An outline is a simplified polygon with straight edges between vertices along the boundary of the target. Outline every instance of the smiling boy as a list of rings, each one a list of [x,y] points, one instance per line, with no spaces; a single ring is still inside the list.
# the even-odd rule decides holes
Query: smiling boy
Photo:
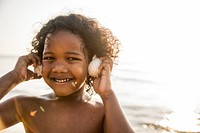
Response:
[[[59,16],[47,22],[35,37],[32,43],[33,48],[30,54],[19,57],[19,58],[14,69],[0,78],[0,99],[21,82],[33,79],[37,79],[42,77],[48,86],[55,92],[38,97],[32,96],[17,96],[0,103],[0,116],[3,124],[2,129],[6,128],[20,122],[22,122],[27,133],[133,133],[134,131],[126,118],[119,104],[111,85],[110,75],[112,70],[113,61],[117,58],[119,50],[119,42],[117,38],[113,36],[110,30],[100,25],[95,19],[89,18],[79,14],[71,14],[64,16]],[[99,76],[95,78],[90,76],[88,73],[88,66],[92,59],[95,55],[100,58],[102,62],[99,68],[100,72]],[[27,68],[31,65],[35,66],[42,65],[41,77]],[[93,89],[101,97],[102,101],[98,101],[87,91]]]

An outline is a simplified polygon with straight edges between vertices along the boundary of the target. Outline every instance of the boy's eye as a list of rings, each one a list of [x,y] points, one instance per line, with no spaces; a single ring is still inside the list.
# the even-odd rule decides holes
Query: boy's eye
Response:
[[[53,60],[55,58],[51,57],[43,57],[43,60]]]
[[[79,60],[78,58],[70,57],[66,59],[70,61]]]

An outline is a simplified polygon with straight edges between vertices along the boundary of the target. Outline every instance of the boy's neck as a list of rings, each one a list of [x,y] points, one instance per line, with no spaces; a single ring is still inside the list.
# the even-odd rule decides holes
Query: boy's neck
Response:
[[[89,94],[87,94],[89,93],[84,90],[86,89],[81,89],[76,92],[70,95],[66,96],[58,96],[54,93],[51,94],[50,98],[58,101],[62,101],[77,102],[82,102],[80,101],[85,102],[87,101],[91,98]]]

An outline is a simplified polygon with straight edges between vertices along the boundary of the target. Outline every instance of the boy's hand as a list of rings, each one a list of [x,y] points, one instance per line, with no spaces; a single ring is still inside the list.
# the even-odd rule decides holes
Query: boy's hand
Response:
[[[32,65],[34,66],[32,67],[36,67],[37,65],[41,65],[40,60],[41,59],[37,56],[33,54],[29,54],[27,55],[26,55],[19,57],[14,69],[14,70],[18,75],[21,81],[27,81],[31,79],[38,79],[42,77],[40,76],[39,76],[35,73],[27,68]]]
[[[112,90],[110,77],[112,69],[113,63],[114,62],[110,59],[105,57],[106,58],[101,58],[102,62],[102,63],[99,68],[101,72],[99,76],[100,77],[95,78],[94,81],[94,90],[103,98],[105,98],[105,96],[110,94],[111,92],[112,94]]]

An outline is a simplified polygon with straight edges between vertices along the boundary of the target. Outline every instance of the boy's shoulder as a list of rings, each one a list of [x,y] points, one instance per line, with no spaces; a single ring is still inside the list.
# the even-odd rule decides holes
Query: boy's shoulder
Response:
[[[51,94],[47,94],[43,95],[34,96],[26,95],[19,95],[12,98],[15,102],[26,103],[34,103],[41,102],[39,103],[47,101],[54,99],[52,97],[51,99]],[[92,95],[89,99],[89,100],[84,101],[89,104],[97,106],[102,107],[104,106],[102,101],[101,98],[97,95]]]
[[[15,106],[19,106],[24,107],[26,106],[27,107],[36,105],[42,102],[43,100],[44,102],[44,98],[41,96],[31,96],[23,95],[19,95],[17,96],[16,96],[12,98],[15,104]]]
[[[94,107],[103,108],[104,108],[104,105],[100,97],[98,96],[100,95],[93,95],[92,97],[91,95],[90,101],[89,99],[88,104],[90,104],[94,106]]]
[[[38,96],[24,95],[19,95],[12,98],[13,99],[17,102],[31,102],[32,101],[33,102],[40,101],[44,99],[44,96]]]
[[[13,98],[15,105],[16,106],[21,108],[25,111],[27,108],[28,110],[31,109],[38,108],[38,105],[40,108],[44,106],[47,108],[52,107],[47,105],[54,105],[58,107],[58,105],[64,105],[62,104],[57,103],[59,102],[55,102],[56,100],[52,98],[51,99],[51,94],[45,94],[47,95],[34,96],[20,95]],[[83,107],[87,108],[91,108],[101,110],[104,112],[103,109],[104,111],[104,105],[101,99],[98,95],[94,95],[89,98],[89,99],[84,101],[82,105],[83,105]]]

